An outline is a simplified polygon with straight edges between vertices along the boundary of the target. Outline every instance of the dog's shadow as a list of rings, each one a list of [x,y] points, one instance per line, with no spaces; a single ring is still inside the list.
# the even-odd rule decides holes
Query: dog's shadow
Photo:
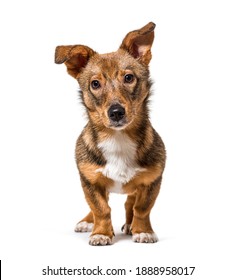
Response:
[[[132,236],[130,235],[125,234],[122,232],[116,232],[115,234],[114,241],[117,242],[121,241],[130,240],[132,239]]]

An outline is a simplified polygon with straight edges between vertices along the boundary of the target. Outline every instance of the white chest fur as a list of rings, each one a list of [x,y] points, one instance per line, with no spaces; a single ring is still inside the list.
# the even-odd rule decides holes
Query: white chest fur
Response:
[[[107,162],[104,168],[97,169],[97,172],[102,172],[103,175],[113,180],[114,182],[113,191],[111,187],[110,191],[117,192],[122,192],[122,185],[130,181],[135,175],[139,171],[144,170],[138,166],[135,160],[136,150],[137,146],[127,135],[120,131],[117,131],[113,136],[105,140],[98,145],[102,152]]]

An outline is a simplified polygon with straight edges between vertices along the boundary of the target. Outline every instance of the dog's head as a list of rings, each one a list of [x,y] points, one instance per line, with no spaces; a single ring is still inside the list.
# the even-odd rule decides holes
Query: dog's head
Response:
[[[142,117],[143,112],[143,108],[146,104],[150,89],[148,65],[151,59],[151,48],[154,38],[154,33],[155,23],[149,23],[140,29],[128,33],[117,51],[112,53],[104,54],[99,54],[87,46],[81,45],[57,46],[55,54],[55,62],[59,64],[65,63],[68,73],[76,79],[80,85],[83,102],[87,109],[90,117],[97,125],[103,126],[117,130],[126,128],[129,124],[134,123],[135,120]]]

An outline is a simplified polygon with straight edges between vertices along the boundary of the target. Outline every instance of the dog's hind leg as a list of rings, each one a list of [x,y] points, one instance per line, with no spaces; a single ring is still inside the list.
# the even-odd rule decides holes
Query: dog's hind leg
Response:
[[[126,234],[131,235],[131,231],[130,227],[132,222],[133,216],[133,207],[135,203],[136,197],[135,193],[130,195],[129,194],[125,203],[126,217],[126,221],[124,225],[122,227],[122,231]]]
[[[94,220],[92,212],[90,211],[87,216],[84,217],[81,221],[76,224],[75,228],[75,232],[91,232],[93,228],[94,222]]]

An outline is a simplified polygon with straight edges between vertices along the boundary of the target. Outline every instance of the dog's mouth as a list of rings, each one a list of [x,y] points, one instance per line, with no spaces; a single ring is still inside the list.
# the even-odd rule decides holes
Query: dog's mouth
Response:
[[[123,129],[128,125],[127,122],[121,121],[122,122],[118,121],[120,122],[110,122],[110,123],[109,127],[114,129],[119,130]]]

